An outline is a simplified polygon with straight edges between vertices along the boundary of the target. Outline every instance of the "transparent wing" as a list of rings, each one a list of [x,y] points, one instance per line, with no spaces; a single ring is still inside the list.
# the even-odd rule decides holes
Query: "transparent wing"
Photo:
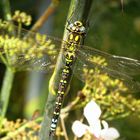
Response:
[[[11,67],[17,70],[35,70],[48,71],[55,66],[56,61],[58,54],[60,51],[62,41],[59,39],[44,35],[40,35],[39,33],[30,32],[26,30],[18,28],[17,26],[11,26],[7,25],[9,26],[0,26],[0,55],[1,61],[10,67]],[[140,91],[140,83],[136,81],[135,81],[133,77],[140,74],[140,62],[137,60],[129,58],[111,55],[95,49],[85,46],[81,46],[77,53],[77,56],[78,60],[76,65],[77,65],[75,72],[82,79],[83,68],[87,68],[89,69],[97,67],[102,72],[108,73],[111,77],[115,77],[118,79],[120,79],[126,83],[128,87],[134,91]],[[106,61],[107,65],[103,65],[94,60],[96,57],[100,57]],[[63,41],[64,45],[65,41]]]
[[[11,67],[19,71],[24,70],[35,70],[47,71],[51,68],[53,68],[56,62],[57,57],[60,50],[61,44],[61,40],[45,35],[41,35],[41,34],[28,31],[24,29],[21,29],[16,26],[11,26],[10,25],[6,26],[0,27],[0,54],[1,62],[4,63],[10,67]]]
[[[73,72],[77,74],[80,79],[85,80],[84,76],[83,75],[83,68],[92,69],[98,68],[101,72],[102,73],[106,73],[111,77],[119,79],[125,83],[125,84],[129,89],[130,90],[136,92],[140,91],[140,84],[136,79],[135,81],[135,76],[139,76],[140,74],[140,61],[138,60],[133,59],[125,57],[117,56],[105,53],[96,49],[85,46],[82,46],[81,49],[78,50],[77,54],[77,58],[75,72]]]

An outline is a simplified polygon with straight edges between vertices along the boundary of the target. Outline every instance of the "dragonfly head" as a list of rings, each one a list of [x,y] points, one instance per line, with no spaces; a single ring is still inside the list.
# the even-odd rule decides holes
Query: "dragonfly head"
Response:
[[[67,27],[67,31],[68,29],[71,33],[72,32],[79,34],[84,34],[82,35],[86,34],[86,30],[85,27],[84,27],[82,22],[80,21],[75,21],[74,23],[70,23]]]

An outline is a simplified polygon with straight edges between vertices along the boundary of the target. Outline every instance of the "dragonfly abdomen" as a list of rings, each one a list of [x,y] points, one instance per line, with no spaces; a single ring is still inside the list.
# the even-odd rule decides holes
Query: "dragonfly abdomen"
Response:
[[[54,133],[56,129],[58,121],[58,118],[60,114],[61,107],[63,102],[64,94],[66,93],[67,87],[68,86],[67,79],[69,78],[70,74],[70,67],[67,66],[66,65],[62,71],[62,75],[61,79],[59,83],[58,89],[57,96],[55,104],[55,108],[53,114],[51,125],[50,131],[51,129],[50,133]]]

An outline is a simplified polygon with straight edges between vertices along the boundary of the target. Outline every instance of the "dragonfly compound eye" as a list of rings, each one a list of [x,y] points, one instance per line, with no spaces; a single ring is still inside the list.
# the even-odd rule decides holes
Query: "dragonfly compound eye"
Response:
[[[71,30],[74,25],[71,23],[69,26],[69,27]]]
[[[80,32],[81,32],[85,33],[86,31],[85,27],[83,26],[81,27],[80,28]]]

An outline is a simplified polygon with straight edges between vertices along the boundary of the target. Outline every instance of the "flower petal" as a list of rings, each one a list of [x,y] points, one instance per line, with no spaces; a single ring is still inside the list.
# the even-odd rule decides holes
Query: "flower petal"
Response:
[[[84,115],[86,118],[90,126],[94,127],[95,124],[98,120],[101,114],[101,110],[99,106],[93,101],[91,101],[85,106],[84,111]]]
[[[89,131],[95,136],[98,138],[99,138],[101,131],[101,123],[99,119],[93,122],[95,123],[91,126],[90,127]]]
[[[113,140],[117,139],[120,135],[117,129],[116,129],[112,127],[111,127],[107,129],[104,129],[102,130],[100,135],[102,139],[103,138],[105,140]]]
[[[103,120],[102,121],[103,129],[108,129],[109,127],[107,122]]]
[[[89,128],[88,126],[83,124],[79,121],[75,121],[72,126],[72,130],[77,137],[82,137],[86,132],[87,130],[88,132]]]

